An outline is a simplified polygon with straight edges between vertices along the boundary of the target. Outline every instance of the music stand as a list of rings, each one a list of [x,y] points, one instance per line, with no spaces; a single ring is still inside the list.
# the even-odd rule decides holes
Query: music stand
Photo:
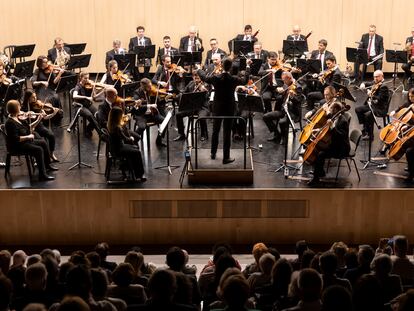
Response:
[[[393,87],[394,91],[396,89],[395,85],[398,73],[398,64],[405,64],[407,61],[407,52],[403,50],[404,51],[390,50],[386,50],[386,61],[394,64],[393,83]]]
[[[240,53],[240,52],[244,54],[248,54],[248,53],[253,51],[254,42],[250,41],[238,40],[234,40],[234,51],[233,51],[235,55],[239,55]]]
[[[347,61],[349,62],[353,62],[355,65],[355,69],[354,76],[355,74],[355,79],[357,79],[359,75],[359,68],[360,64],[364,64],[364,65],[368,63],[368,54],[366,49],[358,48],[346,47],[346,51]],[[363,74],[361,77],[362,81],[364,78],[364,71],[363,69]]]
[[[35,60],[30,60],[32,61],[20,62],[22,63],[17,63],[14,70],[13,75],[19,78],[27,78],[32,77],[35,64]]]
[[[342,91],[343,95],[340,98],[343,103],[345,99],[349,100],[353,102],[357,102],[356,101],[355,97],[351,94],[348,88],[344,85],[340,84],[336,82],[333,82],[333,85],[337,92]]]
[[[86,54],[84,55],[79,55],[73,56],[69,59],[66,70],[68,70],[79,69],[88,67],[90,62],[91,56],[91,54]]]
[[[261,59],[251,59],[252,63],[250,65],[250,73],[253,75],[258,75],[258,73],[263,62],[263,60]]]
[[[26,57],[30,57],[33,53],[35,46],[35,44],[28,44],[30,45],[15,46],[12,55],[9,57],[14,59],[19,58],[21,59]]]
[[[294,61],[296,61],[296,57],[299,57],[307,50],[306,45],[306,41],[302,40],[293,41],[291,40],[283,40],[283,46],[282,50],[285,56],[286,55],[291,55]]]
[[[65,44],[64,46],[69,48],[71,56],[79,54],[82,54],[84,51],[87,43],[79,43],[77,44]]]
[[[69,91],[77,85],[78,80],[78,76],[76,74],[73,74],[69,75],[61,77],[55,90],[57,94],[58,93]]]
[[[173,174],[172,173],[171,169],[175,169],[181,166],[177,165],[171,165],[170,162],[170,158],[169,137],[169,123],[173,115],[173,110],[169,109],[167,113],[164,119],[164,120],[160,125],[158,131],[159,135],[162,135],[166,130],[166,135],[167,155],[167,161],[166,165],[159,166],[154,168],[155,169],[161,169],[166,168],[171,176]]]
[[[120,94],[121,93],[123,98],[130,97],[132,97],[134,93],[134,92],[139,86],[139,81],[136,82],[128,83],[122,85]]]
[[[321,71],[321,61],[317,59],[297,59],[297,67],[301,69],[303,73],[308,73],[306,72],[315,73],[320,73]]]
[[[182,93],[178,105],[178,112],[189,112],[188,133],[191,133],[191,144],[188,143],[188,136],[187,139],[187,147],[188,149],[192,147],[194,128],[193,120],[193,116],[197,114],[201,110],[204,105],[206,101],[207,96],[207,92],[192,92],[190,93]]]
[[[115,54],[113,59],[117,61],[119,70],[123,71],[128,66],[129,69],[131,69],[135,68],[136,64],[136,54],[132,53],[129,53],[125,54]]]
[[[249,128],[248,129],[249,133],[248,138],[248,149],[256,150],[260,150],[259,149],[252,147],[250,142],[251,138],[251,134],[253,129],[253,125],[252,123],[253,121],[252,112],[257,112],[264,113],[264,107],[263,98],[260,96],[250,95],[243,93],[237,93],[238,105],[239,111],[248,111]]]
[[[133,50],[139,60],[144,59],[151,59],[155,57],[155,45],[150,45],[146,46],[135,46]]]
[[[9,85],[8,84],[7,90],[6,88],[4,99],[3,98],[4,103],[6,103],[10,100],[20,100],[21,98],[22,86],[24,82],[23,80]]]

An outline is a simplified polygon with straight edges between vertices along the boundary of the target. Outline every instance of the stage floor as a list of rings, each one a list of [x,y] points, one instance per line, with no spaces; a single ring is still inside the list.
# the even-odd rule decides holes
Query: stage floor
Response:
[[[146,136],[141,147],[147,179],[145,183],[114,184],[108,185],[105,180],[104,172],[105,168],[105,145],[102,146],[99,158],[96,157],[97,153],[98,138],[95,132],[91,139],[84,137],[81,133],[81,161],[94,166],[90,168],[76,168],[71,171],[67,170],[78,161],[77,136],[75,132],[70,133],[66,132],[66,126],[54,129],[56,137],[56,155],[61,161],[55,165],[60,169],[54,175],[57,180],[49,182],[37,182],[37,173],[31,182],[27,174],[26,164],[17,161],[17,157],[13,157],[10,178],[6,179],[0,177],[0,188],[5,189],[31,188],[36,189],[112,189],[116,188],[159,189],[175,189],[180,188],[179,178],[185,163],[186,142],[176,142],[172,140],[177,134],[174,120],[171,125],[170,136],[170,164],[180,166],[172,170],[171,176],[166,169],[154,169],[167,164],[167,148],[157,148],[155,144],[156,127],[151,127],[151,144],[149,149],[146,145]],[[241,188],[301,188],[307,187],[306,183],[310,178],[309,172],[312,168],[306,165],[297,170],[289,170],[290,178],[285,178],[283,170],[274,172],[284,160],[284,147],[273,142],[268,142],[269,133],[263,121],[260,113],[256,113],[254,120],[255,137],[251,139],[251,146],[258,149],[253,151],[254,181],[250,186],[243,185]],[[404,183],[406,162],[404,156],[399,162],[389,161],[386,168],[378,168],[376,165],[362,171],[363,164],[360,160],[368,159],[368,141],[362,141],[356,156],[357,163],[361,177],[360,183],[353,166],[350,174],[346,162],[342,163],[338,181],[335,183],[336,161],[332,162],[326,178],[322,179],[319,188],[374,188],[387,189],[413,187]],[[224,188],[240,188],[237,184],[216,185],[212,184],[189,185],[185,176],[182,187],[193,189]],[[357,103],[350,103],[352,116],[350,130],[359,127],[354,109],[356,105],[361,105],[364,94],[360,91],[354,89],[353,93],[358,99]],[[372,154],[374,158],[383,158],[379,162],[387,161],[377,152],[381,146],[378,137],[378,130],[375,130],[375,137],[372,148]],[[299,146],[297,141],[298,131],[296,138],[290,133],[289,137],[288,156],[289,160]],[[391,104],[390,111],[402,103],[406,96],[399,91],[395,93]],[[0,161],[5,162],[5,145],[2,137],[0,140]],[[209,128],[210,139],[205,142],[199,142],[199,148],[209,149],[211,141],[211,122]],[[65,114],[64,124],[69,123],[68,110],[68,100],[64,100]],[[221,162],[221,153],[215,161],[216,168],[220,169],[225,167]],[[243,148],[243,143],[238,141],[232,141],[232,148]],[[292,165],[301,166],[293,161]],[[383,120],[378,120],[381,126]],[[4,168],[0,172],[4,175]]]

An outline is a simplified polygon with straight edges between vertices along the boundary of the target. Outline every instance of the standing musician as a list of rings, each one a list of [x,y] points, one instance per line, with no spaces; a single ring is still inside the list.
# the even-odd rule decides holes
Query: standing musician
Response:
[[[223,58],[227,56],[227,53],[223,50],[218,47],[218,40],[214,38],[213,38],[211,39],[210,40],[210,46],[211,48],[208,52],[207,50],[207,54],[204,66],[206,67],[210,64],[212,63],[212,55],[217,54],[218,54]]]
[[[234,116],[236,111],[236,107],[234,95],[235,88],[239,85],[246,84],[250,71],[250,66],[248,61],[244,78],[237,77],[230,74],[233,61],[229,59],[225,59],[223,62],[223,73],[221,74],[207,77],[205,72],[200,69],[197,72],[203,82],[204,81],[213,85],[215,90],[215,94],[213,106],[213,116]],[[231,119],[214,119],[213,124],[213,129],[211,149],[211,159],[215,159],[219,141],[219,135],[222,122],[223,124],[223,164],[227,164],[235,161],[235,158],[230,158],[231,139],[231,132],[233,120]]]
[[[190,26],[189,31],[187,36],[181,38],[180,40],[179,51],[186,52],[203,52],[204,50],[203,45],[202,47],[202,42],[201,38],[198,37],[198,32],[195,26]]]
[[[301,114],[302,92],[301,86],[295,80],[290,72],[284,71],[281,76],[284,85],[276,88],[276,102],[274,111],[268,112],[263,115],[263,120],[272,134],[274,135],[267,140],[276,142],[280,141],[280,144],[286,144],[285,140],[288,133],[289,125],[289,119],[283,107],[286,103],[290,116],[295,123],[299,120]],[[278,128],[278,124],[280,128],[280,132]]]
[[[383,37],[377,34],[376,33],[376,25],[369,25],[369,32],[362,35],[359,46],[358,48],[367,50],[368,56],[368,62],[372,62],[375,57],[379,58],[373,63],[375,70],[382,70],[382,57],[379,56],[384,53]],[[356,80],[364,80],[367,68],[366,64],[363,65],[363,69],[361,75],[359,69],[361,64],[357,61],[355,65],[354,71]]]
[[[311,33],[310,33],[306,36],[302,35],[301,33],[301,29],[299,25],[294,25],[292,29],[292,34],[288,35],[286,38],[286,40],[291,41],[305,41],[305,52],[308,51],[308,47],[307,38]],[[293,55],[287,55],[286,54],[285,59],[292,59],[293,57]],[[303,55],[297,55],[300,57]]]
[[[412,65],[414,60],[414,43],[413,45],[414,39],[414,27],[412,27],[411,33],[412,35],[406,38],[406,46],[405,48],[407,52],[407,63],[402,65],[401,67],[405,73],[405,82],[407,82],[409,78],[411,78],[412,73],[411,68]]]
[[[337,64],[335,56],[332,55],[325,58],[327,69],[318,76],[317,74],[314,74],[314,78],[318,78],[316,85],[317,91],[309,93],[307,97],[307,106],[310,110],[314,109],[315,103],[323,99],[323,91],[326,86],[332,86],[336,83],[341,84],[342,74]]]
[[[152,83],[163,89],[162,92],[167,93],[179,93],[183,88],[183,79],[184,69],[181,67],[171,63],[171,57],[167,55],[163,55],[161,58],[162,62],[162,65],[158,65],[157,69],[152,79]],[[158,109],[161,115],[165,116],[165,100],[160,100],[160,96],[158,96]]]
[[[35,89],[38,99],[45,103],[51,103],[53,107],[57,108],[62,109],[61,102],[58,95],[55,90],[64,72],[64,69],[55,66],[51,64],[48,60],[46,56],[39,56],[36,61],[37,68],[31,78],[32,84]],[[62,110],[52,119],[56,122],[59,123],[63,117],[63,112]]]
[[[45,104],[37,99],[36,93],[31,89],[27,89],[24,94],[22,106],[22,111],[26,112],[30,111],[36,113],[45,113],[41,121],[45,121],[51,119],[57,112],[58,114],[59,109],[53,107],[49,104]],[[34,128],[34,131],[41,137],[45,138],[49,148],[51,160],[53,162],[59,162],[57,158],[54,153],[55,149],[55,136],[52,130],[46,127],[43,122],[38,122]]]
[[[130,38],[129,45],[129,53],[133,53],[136,46],[147,46],[152,45],[151,39],[150,38],[145,36],[145,29],[143,26],[139,26],[136,28],[137,34],[137,36]],[[138,63],[137,66],[143,66],[144,70],[143,77],[148,77],[151,65],[151,59],[138,59]],[[137,75],[139,74],[138,67],[137,69]]]
[[[207,94],[206,98],[202,107],[199,111],[180,111],[176,113],[176,117],[178,132],[179,135],[173,141],[180,141],[185,140],[184,123],[182,118],[192,116],[193,112],[200,117],[205,117],[209,115],[209,111],[207,103]],[[192,76],[193,76],[193,80],[189,82],[185,88],[183,93],[187,93],[206,92],[208,91],[207,87],[201,80],[199,76],[195,70]],[[201,136],[200,140],[203,141],[207,140],[208,136],[207,123],[205,119],[201,119],[200,122],[201,132]]]
[[[148,122],[152,122],[158,125],[163,122],[164,118],[157,110],[160,106],[152,102],[157,96],[157,88],[151,84],[151,80],[144,78],[140,80],[140,86],[134,93],[134,99],[140,101],[140,104],[132,112],[138,128],[137,130],[138,134],[142,135],[146,128]],[[162,141],[163,136],[158,135],[156,141],[156,146],[161,147],[167,146]]]
[[[58,66],[62,68],[64,68],[68,62],[70,58],[70,54],[71,54],[70,48],[64,46],[64,44],[63,39],[58,37],[59,38],[55,38],[54,43],[54,48],[48,50],[48,54],[47,57],[53,64]]]
[[[85,72],[81,72],[79,75],[79,80],[73,92],[73,97],[74,101],[81,104],[82,108],[80,112],[80,115],[88,120],[88,124],[86,127],[86,132],[84,136],[91,137],[94,129],[99,133],[100,127],[95,117],[97,109],[94,105],[94,103],[99,96],[104,93],[104,88],[99,87],[101,89],[98,93],[96,84],[89,80],[89,73]]]
[[[109,61],[114,60],[115,56],[116,55],[123,54],[123,56],[126,52],[125,49],[121,47],[121,41],[117,39],[115,40],[113,40],[113,49],[109,50],[111,51],[106,52],[105,65],[107,68]]]
[[[121,90],[122,85],[125,83],[131,82],[131,80],[126,74],[121,72],[118,68],[118,64],[116,60],[112,60],[108,62],[107,71],[102,77],[100,83],[106,85],[112,85],[118,92],[118,94]]]
[[[146,178],[144,175],[144,168],[141,153],[137,145],[134,145],[135,140],[133,136],[130,136],[125,133],[124,114],[121,108],[117,107],[113,107],[109,113],[108,124],[108,130],[110,137],[111,147],[111,151],[116,155],[120,155],[126,158],[127,161],[130,168],[132,168],[134,173],[134,179],[138,179],[142,182],[146,182]]]
[[[387,114],[389,96],[388,87],[384,83],[384,76],[382,70],[376,70],[373,75],[374,77],[374,82],[372,83],[361,84],[360,88],[364,89],[369,86],[370,88],[367,93],[368,94],[368,98],[363,105],[355,108],[359,123],[364,126],[362,131],[364,140],[373,139],[373,133],[374,117],[376,116],[381,117]],[[372,109],[375,116],[372,113],[369,107],[368,102],[371,98]]]
[[[9,100],[6,107],[9,116],[5,123],[5,128],[7,135],[7,141],[6,139],[7,149],[11,152],[27,154],[34,157],[36,159],[39,175],[39,181],[45,181],[54,180],[55,178],[47,174],[47,171],[56,171],[58,169],[50,164],[50,155],[48,146],[43,138],[36,138],[33,133],[33,129],[42,119],[45,115],[45,113],[41,112],[33,123],[30,123],[30,118],[28,113],[22,115],[20,111],[20,103],[16,100]]]
[[[310,59],[319,60],[321,61],[321,72],[325,71],[325,70],[327,67],[326,61],[330,56],[334,56],[332,52],[331,52],[326,49],[328,44],[327,40],[323,39],[320,39],[318,43],[318,48],[317,50],[313,50],[311,53]]]
[[[324,165],[325,159],[335,157],[333,158],[338,158],[343,157],[349,154],[350,149],[349,132],[349,121],[345,115],[341,114],[333,121],[330,119],[342,110],[342,106],[339,102],[335,102],[330,105],[328,115],[329,118],[327,122],[327,126],[329,126],[331,130],[332,135],[331,139],[331,143],[327,150],[320,151],[318,154],[314,163],[314,174],[312,179],[308,183],[309,186],[313,186],[318,184],[320,178],[325,176]]]
[[[269,52],[265,50],[263,50],[262,45],[262,43],[257,41],[258,42],[255,42],[253,47],[253,51],[248,53],[247,56],[248,58],[253,59],[260,59],[264,62],[267,60]]]
[[[233,52],[233,42],[236,41],[248,41],[255,42],[258,40],[256,36],[258,32],[257,30],[256,34],[254,34],[252,32],[252,26],[248,24],[249,25],[245,25],[243,34],[239,34],[233,39],[228,42],[229,51],[232,52]]]
[[[271,100],[277,96],[276,88],[279,84],[280,78],[284,68],[282,62],[278,58],[278,54],[272,51],[271,53],[270,51],[266,63],[263,63],[258,73],[258,75],[262,77],[261,86],[261,93],[264,103],[265,113],[272,111]]]
[[[157,59],[159,64],[161,64],[161,57],[164,55],[172,56],[176,55],[180,54],[179,53],[178,49],[171,46],[171,40],[170,36],[164,36],[163,39],[163,43],[164,47],[159,49]]]

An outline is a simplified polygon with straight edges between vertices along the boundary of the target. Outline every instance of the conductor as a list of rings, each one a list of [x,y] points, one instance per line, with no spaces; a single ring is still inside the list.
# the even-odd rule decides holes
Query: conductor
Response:
[[[200,69],[197,72],[201,79],[201,80],[213,85],[215,90],[215,95],[213,105],[213,116],[234,116],[236,112],[236,107],[234,95],[236,86],[240,85],[244,85],[247,83],[247,79],[250,73],[250,66],[251,61],[247,61],[246,71],[243,78],[230,74],[233,62],[229,59],[225,59],[223,62],[223,73],[207,77],[206,73]],[[213,128],[211,150],[211,159],[215,159],[219,141],[219,136],[222,122],[223,120],[223,164],[233,163],[235,159],[230,157],[232,119],[219,119],[214,119]]]

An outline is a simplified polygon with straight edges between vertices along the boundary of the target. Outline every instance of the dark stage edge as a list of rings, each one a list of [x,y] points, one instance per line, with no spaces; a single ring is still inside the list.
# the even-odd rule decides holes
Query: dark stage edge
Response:
[[[65,126],[55,128],[56,142],[56,155],[61,161],[55,165],[60,169],[54,175],[57,180],[49,182],[37,182],[37,172],[31,182],[28,178],[26,163],[20,163],[13,156],[10,178],[4,179],[4,169],[0,169],[0,189],[134,189],[180,189],[179,179],[185,163],[184,153],[186,149],[186,142],[176,142],[172,140],[177,134],[174,121],[170,131],[170,165],[180,166],[172,171],[170,176],[167,169],[154,169],[167,164],[166,148],[159,148],[155,147],[156,127],[151,127],[151,140],[150,149],[146,145],[145,135],[141,147],[147,179],[146,183],[107,184],[104,176],[105,164],[105,145],[102,146],[99,158],[96,158],[98,141],[96,132],[91,139],[81,136],[81,148],[82,162],[91,164],[94,168],[76,168],[70,171],[67,170],[78,161],[76,132],[68,133]],[[183,189],[216,189],[220,188],[239,189],[261,189],[290,188],[294,189],[307,188],[307,182],[311,176],[307,173],[312,169],[306,165],[297,171],[289,170],[289,178],[285,178],[283,170],[279,172],[274,172],[283,163],[284,149],[281,145],[267,141],[269,133],[263,121],[260,113],[256,113],[254,123],[255,137],[251,139],[251,145],[258,150],[252,150],[253,166],[253,184],[241,186],[233,183],[213,185],[211,183],[190,185],[186,176],[182,185]],[[342,163],[338,181],[335,183],[336,161],[332,162],[326,178],[315,188],[375,189],[387,189],[410,188],[414,185],[404,183],[406,162],[404,156],[398,163],[392,160],[387,163],[387,168],[370,167],[366,170],[362,170],[363,165],[360,161],[368,158],[368,143],[363,141],[360,145],[356,158],[361,178],[359,183],[354,167],[349,173],[346,163]],[[360,102],[356,104],[350,103],[352,116],[350,129],[359,128],[354,108],[361,103],[365,93],[354,89],[353,94]],[[395,93],[391,104],[390,111],[401,104],[406,96],[400,91]],[[373,157],[378,158],[382,157],[378,152],[381,146],[378,137],[378,130],[375,130],[375,137],[372,150]],[[199,142],[200,153],[208,153],[211,141],[211,123],[209,123],[209,140],[205,142]],[[289,139],[289,157],[299,148],[297,140],[290,132]],[[2,137],[0,140],[0,161],[5,162],[5,145]],[[65,118],[63,124],[69,124],[68,107],[69,103],[68,99],[64,97]],[[238,141],[232,141],[232,148],[239,149],[243,148],[243,143]],[[236,156],[239,163],[242,159],[235,151],[232,156]],[[218,154],[218,160],[221,164],[222,155]],[[289,164],[300,166],[297,162]],[[378,120],[381,125],[383,120]]]

